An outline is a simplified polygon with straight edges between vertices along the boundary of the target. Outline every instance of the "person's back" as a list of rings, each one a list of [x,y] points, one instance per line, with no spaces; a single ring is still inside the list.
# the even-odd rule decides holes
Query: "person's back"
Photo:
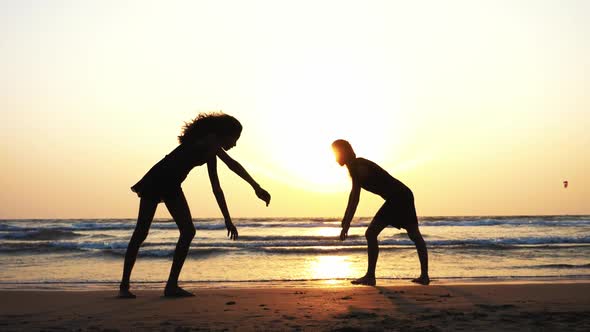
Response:
[[[411,190],[404,184],[400,181],[392,176],[377,164],[369,160],[358,157],[349,164],[349,171],[352,178],[356,179],[359,183],[360,187],[385,199],[405,198],[411,196],[412,194]]]

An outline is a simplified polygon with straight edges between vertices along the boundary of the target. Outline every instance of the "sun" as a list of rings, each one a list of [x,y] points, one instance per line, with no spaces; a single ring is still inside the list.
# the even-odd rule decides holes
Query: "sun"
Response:
[[[282,170],[284,181],[296,187],[301,187],[321,192],[332,191],[340,191],[350,186],[346,168],[338,165],[334,159],[330,145],[331,141],[329,138],[317,136],[308,136],[295,142],[283,142],[283,146],[288,146],[277,150],[276,154],[272,158],[276,164],[276,168]]]
[[[391,120],[395,113],[392,105],[384,100],[384,94],[365,84],[369,80],[360,72],[354,71],[331,60],[327,62],[309,60],[290,66],[281,66],[264,80],[275,84],[264,86],[265,96],[257,106],[262,114],[267,114],[264,120],[266,124],[265,131],[272,140],[269,144],[273,153],[267,157],[275,177],[293,186],[323,192],[349,190],[350,184],[346,168],[337,164],[330,144],[337,139],[345,139],[349,141],[359,156],[365,156],[380,161],[384,155],[391,154],[392,134],[396,133],[396,122]],[[352,76],[342,80],[343,74]]]
[[[335,139],[348,139],[359,156],[369,156],[378,160],[387,152],[383,140],[371,141],[372,138],[380,136],[369,133],[362,135],[351,130],[347,135],[346,130],[338,130],[343,127],[335,124],[336,128],[320,128],[319,124],[296,123],[302,120],[295,120],[291,122],[294,127],[290,127],[282,132],[274,142],[273,155],[268,157],[276,174],[280,174],[281,179],[293,186],[321,192],[329,192],[347,190],[351,187],[347,168],[337,163],[331,145]],[[335,123],[329,116],[324,115],[324,120],[316,115],[315,120],[319,123]],[[308,127],[304,132],[300,132],[300,127]],[[352,123],[346,127],[354,127]],[[353,122],[354,118],[347,121]]]

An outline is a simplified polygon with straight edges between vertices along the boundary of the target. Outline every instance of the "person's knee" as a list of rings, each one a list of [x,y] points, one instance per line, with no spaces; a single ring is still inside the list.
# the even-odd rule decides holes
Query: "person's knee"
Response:
[[[424,245],[425,243],[423,238],[419,232],[408,232],[408,236],[412,242],[413,241],[416,245]]]
[[[370,227],[365,231],[365,237],[367,240],[368,241],[376,241],[378,235],[376,231]]]
[[[149,231],[149,229],[136,229],[133,234],[131,241],[136,243],[141,244],[145,241],[148,235]]]
[[[195,236],[196,232],[194,227],[187,227],[183,229],[182,228],[180,236],[182,240],[191,241]]]
[[[418,247],[423,248],[421,247],[425,248],[426,246],[426,244],[423,238],[421,237],[423,236],[420,236],[414,240],[415,245]]]

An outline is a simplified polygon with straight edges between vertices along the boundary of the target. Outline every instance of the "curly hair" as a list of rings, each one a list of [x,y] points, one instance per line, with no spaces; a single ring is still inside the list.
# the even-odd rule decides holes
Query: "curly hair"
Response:
[[[211,113],[200,113],[196,118],[189,122],[185,122],[181,133],[178,137],[179,144],[182,143],[195,140],[206,136],[210,134],[215,134],[219,136],[227,136],[240,134],[242,130],[242,126],[239,121],[235,118],[222,112],[213,112]]]

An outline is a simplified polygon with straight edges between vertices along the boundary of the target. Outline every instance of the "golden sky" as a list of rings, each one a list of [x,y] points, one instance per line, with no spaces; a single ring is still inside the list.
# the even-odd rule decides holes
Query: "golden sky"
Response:
[[[128,189],[155,163],[174,148],[182,124],[203,111],[221,110],[238,118],[245,127],[237,147],[229,152],[274,196],[268,209],[256,198],[249,186],[220,164],[220,178],[233,217],[298,216],[343,216],[350,183],[347,173],[335,163],[329,144],[336,138],[349,139],[358,155],[375,161],[414,190],[418,215],[585,214],[590,214],[590,14],[590,1],[158,1],[0,1],[0,218],[87,218],[136,217],[139,199]],[[194,217],[221,217],[207,178],[206,167],[195,168],[183,185]],[[364,191],[356,216],[373,216],[381,203],[381,199]],[[169,217],[162,204],[156,216]],[[561,181],[569,180],[569,188],[564,189]]]

